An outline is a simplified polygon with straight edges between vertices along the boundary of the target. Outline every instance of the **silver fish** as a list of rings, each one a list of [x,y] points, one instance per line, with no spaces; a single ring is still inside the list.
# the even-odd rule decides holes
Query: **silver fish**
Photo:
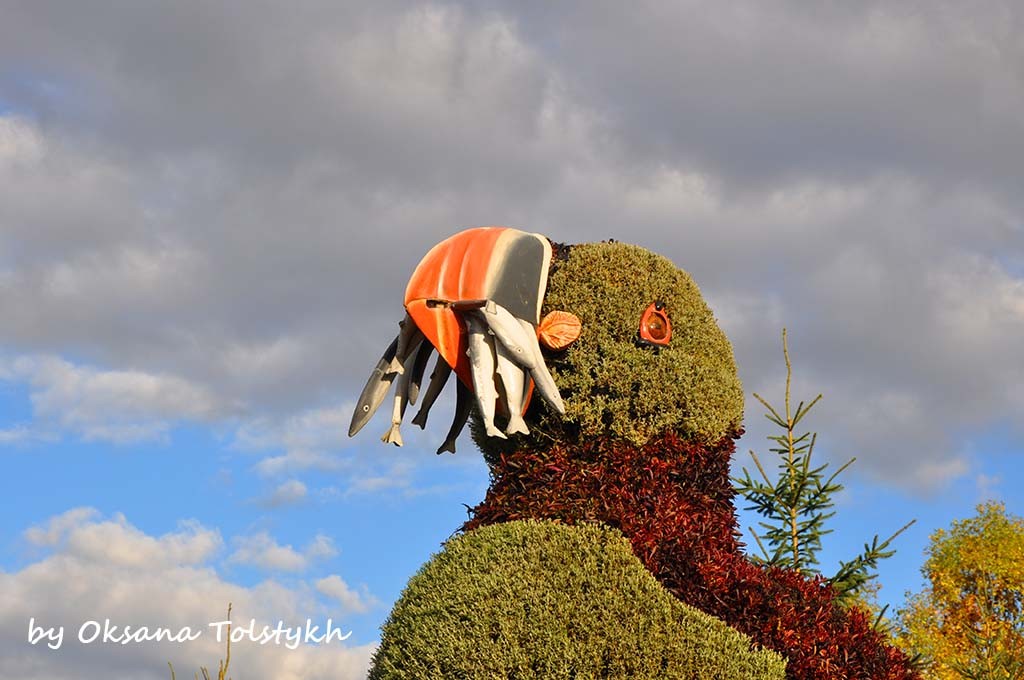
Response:
[[[431,375],[431,379],[423,399],[420,409],[412,421],[413,424],[418,425],[421,429],[425,429],[428,413],[447,381],[452,372],[452,369],[443,356],[439,355],[436,363]]]
[[[414,405],[419,394],[426,365],[433,350],[433,345],[428,341],[422,341],[416,353],[412,366],[412,373],[408,388],[407,398],[410,405]]]
[[[551,406],[560,414],[565,414],[564,402],[561,397],[556,384],[547,367],[539,345],[536,328],[528,321],[518,320],[526,335],[533,341],[527,344],[533,355],[534,361],[534,366],[529,368],[530,374],[540,394],[544,399]]]
[[[471,391],[460,381],[457,380],[457,384],[456,407],[453,421],[445,441],[435,452],[439,455],[446,450],[455,454],[455,442],[468,420],[471,409],[473,396]]]
[[[452,369],[443,356],[439,355],[431,375],[431,379],[426,392],[422,403],[418,412],[412,421],[413,424],[418,425],[421,429],[425,429],[428,413],[442,390],[452,372]]]
[[[515,433],[528,434],[529,430],[522,417],[524,390],[527,380],[525,372],[509,355],[508,349],[498,341],[495,345],[497,360],[497,370],[502,382],[505,400],[509,413],[509,419],[505,432],[510,435]]]
[[[410,352],[415,349],[416,342],[415,341],[417,337],[422,337],[422,334],[409,314],[407,313],[401,322],[399,322],[400,330],[398,337],[398,342],[395,355],[390,364],[388,370],[396,373],[400,375],[404,372],[404,364],[407,357]]]
[[[395,377],[395,373],[389,371],[389,367],[396,354],[399,339],[397,336],[391,343],[378,362],[360,395],[351,421],[348,436],[352,437],[369,421],[385,397]]]
[[[483,319],[497,340],[508,349],[510,358],[518,364],[529,371],[542,397],[560,414],[564,414],[564,405],[554,381],[547,368],[542,355],[534,326],[528,321],[519,319],[501,306],[489,300],[484,308],[470,313]]]
[[[407,397],[412,370],[402,372],[398,379],[393,404],[392,419],[390,427],[380,439],[385,443],[392,443],[400,447],[404,445],[400,432],[400,427],[407,404]],[[416,346],[411,346],[405,362],[406,364],[411,363],[413,355],[417,347],[422,341],[422,337],[414,340]]]
[[[495,426],[494,420],[497,392],[494,379],[495,365],[494,337],[487,331],[487,326],[474,314],[468,314],[466,318],[468,329],[468,348],[467,353],[470,359],[473,385],[487,436],[492,437],[506,438],[505,434]]]

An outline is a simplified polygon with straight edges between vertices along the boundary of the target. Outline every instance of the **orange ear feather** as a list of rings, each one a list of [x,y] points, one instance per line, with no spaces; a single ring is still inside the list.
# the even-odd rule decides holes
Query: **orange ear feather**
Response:
[[[561,311],[552,311],[543,318],[539,327],[539,338],[541,343],[549,349],[557,351],[564,350],[579,338],[582,328],[581,320],[572,313]]]

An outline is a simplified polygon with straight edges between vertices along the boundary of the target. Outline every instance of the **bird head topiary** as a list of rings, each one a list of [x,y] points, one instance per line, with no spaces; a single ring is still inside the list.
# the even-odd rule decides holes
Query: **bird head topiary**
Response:
[[[486,437],[482,427],[474,427],[474,439],[490,460],[499,450],[547,448],[554,442],[571,443],[601,439],[640,447],[669,431],[684,439],[711,445],[740,431],[743,411],[743,394],[729,342],[691,277],[668,259],[637,246],[612,242],[557,247],[542,310],[545,315],[566,310],[580,319],[579,338],[562,351],[547,350],[548,365],[565,403],[564,415],[543,407],[531,408],[526,415],[532,432],[507,443]]]
[[[472,411],[475,440],[489,458],[499,450],[544,448],[554,442],[566,443],[603,438],[640,446],[670,431],[684,439],[710,444],[737,433],[741,427],[743,396],[730,345],[692,279],[669,260],[637,246],[611,242],[569,246],[553,245],[544,237],[507,228],[491,227],[466,230],[434,246],[414,272],[405,294],[406,315],[399,332],[368,381],[353,416],[350,437],[360,430],[397,382],[391,426],[382,439],[401,446],[400,426],[406,407],[418,398],[430,355],[435,348],[439,355],[415,423],[424,428],[428,411],[452,371],[459,377],[456,416],[447,441],[437,451],[454,451],[455,438]]]

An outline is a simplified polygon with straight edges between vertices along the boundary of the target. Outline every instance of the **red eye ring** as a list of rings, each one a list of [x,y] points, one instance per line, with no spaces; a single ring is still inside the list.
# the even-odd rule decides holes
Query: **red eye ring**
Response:
[[[642,343],[658,346],[667,346],[672,338],[671,323],[666,312],[664,303],[659,301],[650,304],[643,313],[639,325],[639,338]]]

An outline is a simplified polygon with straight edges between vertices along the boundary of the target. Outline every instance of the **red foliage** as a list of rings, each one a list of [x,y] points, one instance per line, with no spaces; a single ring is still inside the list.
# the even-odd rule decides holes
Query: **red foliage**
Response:
[[[810,580],[796,571],[755,566],[743,555],[736,525],[728,463],[735,446],[731,438],[711,447],[698,445],[668,434],[640,449],[619,443],[596,441],[572,447],[556,445],[545,451],[516,451],[499,455],[492,466],[492,483],[484,501],[473,510],[473,517],[462,529],[520,519],[552,519],[569,523],[595,521],[619,528],[631,541],[635,553],[663,585],[683,601],[725,621],[765,646],[788,657],[787,677],[802,680],[839,679],[906,680],[917,677],[902,650],[886,645],[863,611],[839,607],[831,588],[819,578]]]

